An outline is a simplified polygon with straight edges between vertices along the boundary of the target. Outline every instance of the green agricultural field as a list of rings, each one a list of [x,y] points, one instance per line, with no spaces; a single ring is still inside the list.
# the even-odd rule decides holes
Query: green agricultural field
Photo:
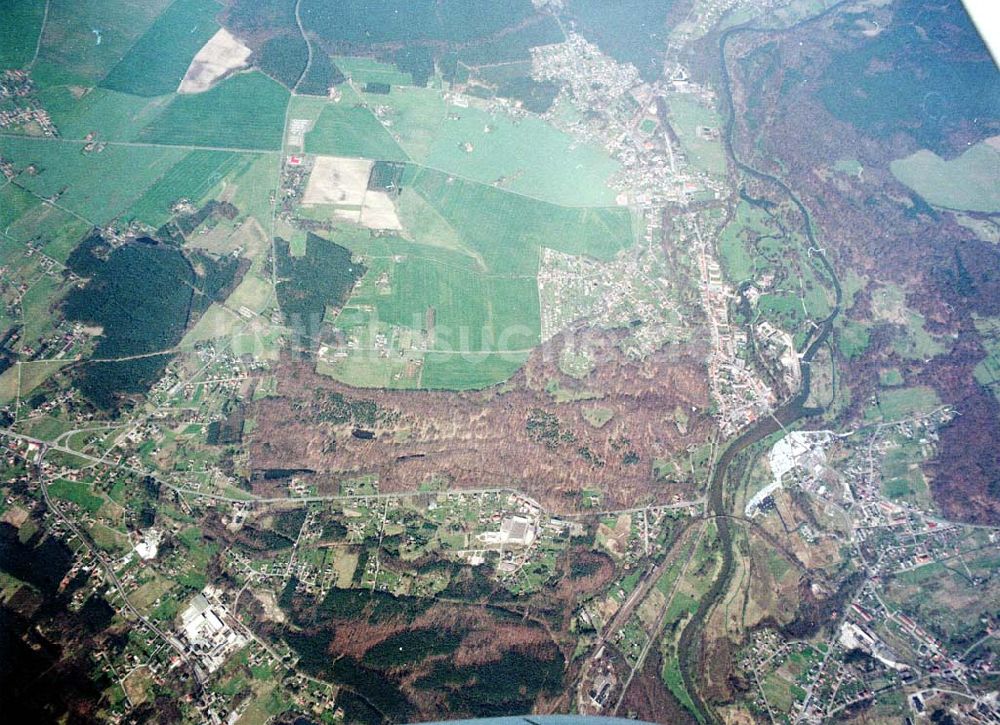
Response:
[[[7,232],[10,225],[34,208],[43,202],[37,197],[15,185],[5,182],[0,188],[0,228]]]
[[[129,0],[49,0],[47,18],[42,36],[38,62],[35,67],[35,80],[42,86],[63,84],[89,86],[103,78],[120,60],[166,7],[170,6],[170,0],[144,0],[140,3]]]
[[[388,236],[372,239],[366,231],[340,229],[331,239],[361,256],[368,270],[334,324],[355,341],[349,358],[325,362],[320,371],[354,384],[436,388],[476,388],[506,379],[522,365],[529,351],[540,342],[540,313],[537,292],[538,257],[542,246],[608,259],[633,242],[632,218],[626,209],[574,209],[556,206],[430,170],[410,167],[404,176],[400,209],[410,239]],[[376,334],[385,335],[392,352],[388,359],[372,354]]]
[[[321,107],[313,129],[305,135],[305,152],[316,154],[402,161],[408,157],[369,109],[361,106],[357,96],[345,91],[340,102],[325,102],[320,106],[315,99],[295,99],[290,117],[310,117],[307,109]],[[307,110],[304,116],[300,109]]]
[[[735,216],[720,234],[718,246],[722,268],[729,279],[736,283],[759,278],[766,273],[778,273],[778,284],[758,299],[757,308],[761,315],[778,326],[793,333],[800,342],[805,334],[805,322],[810,319],[814,321],[826,318],[832,309],[832,296],[821,280],[804,249],[800,238],[786,233],[767,210],[744,199],[737,207]]]
[[[488,84],[499,85],[511,80],[528,78],[531,74],[531,60],[507,62],[501,65],[471,66],[469,68],[476,78]]]
[[[894,421],[903,419],[916,414],[927,413],[941,405],[941,401],[937,394],[932,388],[924,386],[903,388],[896,388],[884,390],[879,393],[878,402],[866,411],[865,417],[870,420]]]
[[[178,347],[189,349],[206,340],[224,338],[231,338],[238,334],[246,321],[235,312],[225,308],[217,303],[213,303],[193,327],[186,333]]]
[[[799,326],[805,318],[805,312],[801,298],[794,294],[765,294],[758,299],[758,309],[763,316],[785,330],[793,330]]]
[[[927,482],[918,465],[925,459],[919,442],[911,440],[904,440],[896,447],[888,451],[881,465],[882,485],[883,492],[888,498],[898,500],[903,499],[921,506],[930,505],[931,501]]]
[[[693,165],[713,175],[724,176],[726,172],[726,159],[721,140],[717,138],[710,138],[698,132],[699,127],[708,129],[717,134],[721,127],[721,120],[715,111],[703,105],[691,94],[669,94],[667,103],[672,126],[677,134],[688,159]]]
[[[445,121],[448,109],[439,90],[431,88],[401,87],[394,88],[388,96],[379,96],[376,103],[389,109],[386,119],[392,122],[391,131],[392,135],[410,158],[417,162],[424,162],[436,140],[440,127]],[[375,103],[375,97],[369,95],[365,97]]]
[[[412,75],[399,70],[396,66],[378,61],[372,58],[358,57],[334,56],[332,59],[335,66],[358,86],[362,86],[367,83],[383,83],[393,86],[413,84]]]
[[[92,493],[92,487],[87,483],[57,479],[48,486],[49,493],[52,497],[74,503],[84,510],[90,513],[95,513],[103,506],[105,499]]]
[[[128,52],[111,70],[101,82],[101,86],[114,90],[142,96],[155,96],[175,92],[195,54],[209,40],[219,27],[214,18],[221,8],[214,0],[175,0],[131,47]]]
[[[500,190],[490,186],[453,178],[444,173],[425,169],[416,169],[404,179],[403,186],[410,186],[440,213],[442,219],[458,232],[465,246],[479,256],[490,271],[497,274],[536,275],[538,265],[538,251],[543,246],[571,254],[584,254],[607,260],[619,251],[631,245],[634,239],[630,213],[624,208],[575,209],[557,206]]]
[[[663,682],[668,688],[672,694],[681,705],[691,713],[698,712],[691,697],[684,685],[679,662],[676,656],[671,656],[665,659],[662,675]]]
[[[0,377],[0,404],[9,403],[19,395],[23,397],[28,395],[36,388],[70,362],[66,360],[41,360],[24,362],[7,369]]]
[[[446,355],[433,353],[426,357],[420,387],[428,389],[478,389],[508,379],[523,365],[527,358],[527,354],[508,353],[500,354],[488,353],[476,356]]]
[[[399,218],[408,235],[426,245],[437,246],[466,254],[480,265],[485,266],[481,258],[472,250],[464,246],[458,232],[442,217],[440,213],[419,194],[411,188],[405,187],[396,201],[396,207]]]
[[[237,167],[226,180],[226,196],[229,201],[239,208],[241,213],[255,218],[264,225],[271,216],[272,207],[270,196],[274,190],[275,180],[280,172],[280,157],[276,154],[243,154]]]
[[[240,162],[240,154],[218,151],[197,150],[189,153],[151,186],[130,208],[129,215],[155,227],[162,225],[170,218],[169,205],[184,197],[198,206],[206,196]]]
[[[896,368],[890,368],[879,372],[879,384],[884,387],[895,387],[903,384],[905,380],[900,370]]]
[[[767,699],[768,704],[778,712],[786,712],[790,710],[795,699],[792,690],[792,685],[784,679],[779,676],[775,671],[764,677],[761,687],[764,695]]]
[[[175,96],[167,108],[148,126],[139,133],[138,140],[162,144],[217,147],[253,150],[280,150],[289,91],[281,84],[258,72],[234,75],[211,89],[200,94]]]
[[[764,270],[769,260],[769,255],[751,255],[751,244],[758,238],[769,233],[768,223],[769,217],[765,211],[742,200],[737,207],[733,221],[726,226],[719,238],[719,252],[723,269],[730,280],[738,283],[752,278],[755,272]]]
[[[84,139],[88,134],[95,133],[98,139],[104,141],[131,141],[165,109],[170,102],[171,96],[144,98],[97,87],[87,90],[62,86],[42,89],[38,96],[60,131],[60,137],[66,139]]]
[[[57,321],[55,314],[57,304],[65,292],[58,279],[48,275],[43,275],[34,282],[23,295],[21,304],[24,324],[21,334],[21,342],[25,344],[32,344],[46,336],[51,334]]]
[[[19,393],[20,379],[22,364],[18,363],[8,368],[2,373],[0,373],[0,405],[6,405],[16,400]]]
[[[383,118],[392,124],[388,130],[413,161],[448,173],[489,184],[497,182],[500,187],[546,201],[569,206],[604,206],[615,204],[615,194],[605,183],[621,168],[599,148],[579,143],[541,120],[530,117],[514,121],[504,113],[491,114],[477,108],[448,105],[437,88],[396,88],[387,96],[365,94],[366,102],[388,108]]]
[[[23,67],[32,61],[41,28],[46,3],[21,0],[0,0],[0,17],[3,21],[0,25],[0,69]]]
[[[376,101],[393,109],[386,117],[392,121],[392,131],[414,160],[434,169],[546,201],[567,206],[609,206],[615,203],[616,193],[607,186],[607,181],[620,170],[620,165],[597,147],[579,143],[538,118],[528,117],[515,121],[503,113],[491,114],[473,107],[464,108],[446,105],[438,90],[404,89]]]
[[[422,360],[422,355],[397,359],[395,355],[388,358],[375,358],[366,355],[357,354],[334,361],[318,360],[316,368],[317,372],[361,388],[415,389],[420,387],[420,374],[422,370],[415,364],[415,360]]]
[[[0,141],[0,154],[22,169],[32,163],[38,170],[37,175],[19,174],[16,182],[45,199],[58,194],[58,205],[96,225],[103,225],[130,207],[143,192],[186,155],[183,150],[137,147],[109,146],[99,153],[83,153],[81,143],[4,137]]]
[[[34,241],[41,244],[46,254],[62,262],[66,261],[73,249],[90,229],[92,225],[88,221],[81,219],[62,209],[43,202],[32,195],[39,203],[31,208],[4,230],[9,237],[23,241]]]
[[[237,310],[241,307],[245,307],[257,313],[262,312],[273,300],[273,290],[270,280],[265,280],[253,274],[247,274],[226,301],[226,306],[233,310]]]
[[[848,358],[853,358],[862,355],[870,343],[870,335],[867,325],[852,321],[847,321],[837,328],[837,345],[842,355]]]
[[[977,364],[974,370],[975,377],[978,382],[992,392],[1000,400],[1000,317],[984,317],[974,316],[974,322],[984,347],[987,353],[985,358]]]
[[[922,149],[907,157],[893,161],[889,167],[896,178],[932,204],[948,208],[972,211],[987,212],[1000,211],[1000,185],[996,182],[1000,176],[1000,150],[990,141],[983,141],[976,144],[951,161],[943,159],[931,151]]]
[[[337,325],[358,335],[361,342],[368,342],[365,330],[372,325],[391,325],[418,331],[426,328],[428,310],[433,310],[434,334],[429,349],[443,352],[464,351],[466,356],[438,355],[427,363],[443,370],[459,368],[467,357],[469,367],[497,369],[497,362],[482,353],[502,349],[527,349],[537,344],[540,326],[535,278],[488,278],[468,256],[451,251],[426,247],[394,237],[368,241],[361,235],[338,235],[333,239],[364,255],[369,272],[351,297],[348,309],[337,320]],[[370,315],[357,309],[369,307],[375,311]],[[379,280],[388,281],[388,293]]]

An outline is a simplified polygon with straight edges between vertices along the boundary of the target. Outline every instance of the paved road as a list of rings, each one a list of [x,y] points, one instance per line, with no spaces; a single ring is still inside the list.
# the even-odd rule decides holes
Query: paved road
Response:
[[[113,563],[102,552],[92,545],[90,540],[76,525],[71,519],[62,512],[50,496],[48,490],[48,485],[43,476],[40,465],[49,448],[43,444],[33,467],[45,502],[49,509],[74,533],[101,565],[105,572],[106,576],[116,588],[126,608],[147,627],[158,635],[174,649],[192,667],[192,671],[198,674],[198,669],[194,668],[185,649],[175,637],[165,632],[135,608],[129,599],[123,585],[116,575],[114,570]]]
[[[428,495],[432,493],[477,495],[488,494],[513,494],[525,499],[540,510],[545,510],[538,502],[524,493],[512,487],[492,487],[447,489],[433,492],[417,491],[385,492],[366,494],[336,494],[293,497],[259,497],[248,493],[244,498],[202,491],[175,484],[154,473],[123,464],[118,464],[48,441],[16,432],[6,428],[0,428],[0,437],[4,436],[20,441],[45,447],[47,451],[56,451],[77,457],[97,465],[105,465],[118,468],[142,476],[148,476],[163,486],[183,495],[206,498],[229,503],[266,504],[279,503],[351,502],[373,499],[402,499]],[[704,498],[691,500],[654,508],[681,509],[704,504]],[[573,515],[552,514],[560,518],[569,518]],[[636,509],[626,509],[621,512],[640,510]],[[620,513],[607,510],[607,514]]]

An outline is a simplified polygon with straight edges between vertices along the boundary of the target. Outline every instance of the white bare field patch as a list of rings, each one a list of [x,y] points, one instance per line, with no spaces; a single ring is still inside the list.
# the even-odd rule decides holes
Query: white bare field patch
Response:
[[[368,184],[373,162],[365,159],[322,156],[317,156],[302,198],[303,205],[333,205],[332,218],[359,224],[369,229],[402,231],[403,227],[398,217],[393,200],[387,192],[368,190]]]
[[[333,217],[340,220],[347,221],[357,224],[360,224],[361,209],[337,208],[333,210]]]
[[[313,125],[313,121],[308,119],[290,119],[288,127],[287,141],[286,142],[288,146],[295,146],[300,150],[304,149],[304,138],[306,133],[312,129]]]
[[[209,89],[218,81],[231,72],[246,66],[252,51],[223,27],[203,46],[195,56],[179,86],[178,93],[185,94],[194,94],[203,92]]]
[[[393,201],[389,194],[383,191],[368,191],[365,196],[361,214],[361,224],[366,227],[372,229],[390,230],[401,231],[403,227],[397,215]]]
[[[323,156],[317,156],[303,196],[303,204],[329,204],[359,206],[363,203],[373,162],[364,159]]]

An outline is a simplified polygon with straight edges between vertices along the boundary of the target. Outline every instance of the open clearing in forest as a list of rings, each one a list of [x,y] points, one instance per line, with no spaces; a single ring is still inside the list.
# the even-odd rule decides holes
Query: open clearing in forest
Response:
[[[946,160],[929,150],[922,149],[907,157],[893,161],[890,166],[893,176],[932,204],[948,208],[982,212],[1000,212],[1000,185],[996,182],[1000,175],[1000,136],[995,136],[970,147],[956,158]]]

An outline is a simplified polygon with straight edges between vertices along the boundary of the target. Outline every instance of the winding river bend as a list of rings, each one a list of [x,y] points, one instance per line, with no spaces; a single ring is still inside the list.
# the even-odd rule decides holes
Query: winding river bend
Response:
[[[678,644],[678,654],[684,686],[694,702],[699,719],[708,722],[717,721],[716,716],[697,688],[698,676],[701,669],[700,644],[705,623],[709,614],[728,588],[732,576],[734,560],[732,546],[731,515],[726,506],[726,482],[732,478],[739,479],[740,465],[733,466],[740,454],[763,439],[803,418],[820,414],[824,409],[807,407],[811,381],[810,363],[829,337],[842,304],[842,290],[833,268],[819,248],[815,238],[809,211],[791,188],[779,178],[748,165],[737,156],[733,141],[736,113],[726,55],[727,41],[738,33],[757,32],[759,28],[737,27],[724,32],[720,38],[719,51],[724,97],[729,110],[723,136],[726,152],[737,169],[744,174],[772,185],[797,208],[803,219],[803,226],[810,245],[809,253],[816,257],[831,280],[835,295],[835,303],[829,316],[817,324],[801,357],[802,379],[798,393],[775,410],[773,415],[758,419],[730,442],[716,462],[708,486],[708,515],[715,520],[722,549],[722,565],[714,582],[699,604],[698,609],[682,631]],[[835,5],[820,15],[825,15],[835,9]]]

